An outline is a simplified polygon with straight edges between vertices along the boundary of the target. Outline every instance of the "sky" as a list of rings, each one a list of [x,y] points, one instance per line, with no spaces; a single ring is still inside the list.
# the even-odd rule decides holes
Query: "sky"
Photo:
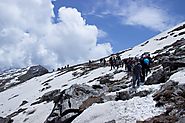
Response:
[[[75,8],[82,13],[83,18],[86,19],[87,24],[93,24],[97,26],[100,30],[104,32],[104,36],[97,41],[100,42],[109,42],[113,48],[113,51],[116,52],[132,47],[138,44],[143,42],[161,32],[185,20],[183,5],[185,4],[185,1],[181,0],[142,0],[86,0],[86,2],[83,0],[78,0],[78,2],[75,0],[57,0],[53,3],[55,6],[54,11],[57,16],[57,10],[62,6],[70,7]]]
[[[42,65],[50,69],[64,66],[65,65],[70,64],[70,65],[84,62],[89,60],[103,57],[132,47],[143,42],[165,30],[185,20],[184,7],[185,1],[183,0],[139,0],[84,0],[59,0],[31,0],[27,1],[17,0],[0,0],[0,57],[1,55],[0,64],[0,70],[4,69],[18,67],[24,67],[37,64]]]

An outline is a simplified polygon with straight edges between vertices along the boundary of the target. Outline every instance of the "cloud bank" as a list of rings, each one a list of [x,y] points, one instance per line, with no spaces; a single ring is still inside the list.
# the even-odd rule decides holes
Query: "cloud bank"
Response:
[[[0,64],[0,69],[8,68],[13,67],[23,67],[36,64],[40,64],[48,67],[49,68],[55,68],[60,67],[67,64],[75,64],[94,59],[102,57],[108,55],[112,53],[112,48],[109,43],[99,44],[97,42],[97,38],[106,35],[94,25],[88,25],[79,12],[74,8],[67,8],[63,7],[59,9],[59,23],[52,23],[53,11],[53,7],[51,1],[43,0],[31,0],[27,1],[19,0],[2,0],[0,3],[0,57],[1,55]]]

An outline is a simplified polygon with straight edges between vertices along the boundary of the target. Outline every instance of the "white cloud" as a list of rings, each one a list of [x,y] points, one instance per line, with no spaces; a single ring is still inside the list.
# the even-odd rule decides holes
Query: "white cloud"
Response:
[[[108,36],[108,34],[104,31],[99,29],[98,32],[98,37],[100,38],[104,38]]]
[[[96,15],[97,14],[102,16],[113,15],[120,18],[123,25],[139,26],[143,26],[150,29],[158,31],[163,31],[169,28],[174,25],[176,20],[170,16],[167,10],[163,9],[163,6],[156,3],[156,0],[155,2],[146,0],[123,0],[125,1],[119,0],[106,0],[101,3],[101,7],[99,2],[98,5],[96,9],[94,7],[94,15]],[[105,9],[100,9],[100,8],[104,8]]]
[[[150,28],[157,31],[163,31],[167,29],[172,26],[170,22],[171,19],[167,13],[167,12],[158,7],[156,7],[154,3],[147,4],[146,2],[130,1],[125,9],[121,9],[121,12],[120,12],[122,15],[123,24],[134,25],[140,25],[145,27]]]
[[[0,55],[1,57],[0,62],[1,68],[18,67],[23,67],[29,65],[36,64],[40,64],[51,68],[54,67],[61,67],[61,65],[70,64],[75,64],[81,62],[88,61],[89,59],[93,59],[108,55],[112,53],[112,49],[110,44],[97,44],[98,32],[98,28],[94,25],[88,25],[82,17],[80,12],[73,8],[66,8],[64,7],[59,10],[59,16],[60,22],[56,24],[52,24],[51,19],[54,15],[52,11],[53,7],[50,1],[40,0],[31,0],[27,1],[17,0],[2,0],[0,3],[0,24]]]

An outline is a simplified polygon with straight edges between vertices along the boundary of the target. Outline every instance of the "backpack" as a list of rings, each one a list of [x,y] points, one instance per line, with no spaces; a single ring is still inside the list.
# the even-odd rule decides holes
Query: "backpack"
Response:
[[[143,60],[145,65],[149,65],[149,61],[150,62],[148,58],[144,58],[144,60]]]

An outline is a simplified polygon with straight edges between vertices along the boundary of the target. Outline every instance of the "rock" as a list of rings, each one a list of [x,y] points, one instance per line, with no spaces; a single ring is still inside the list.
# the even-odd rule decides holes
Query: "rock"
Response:
[[[43,102],[43,101],[47,101],[48,102],[54,100],[54,97],[58,94],[60,93],[60,89],[55,89],[57,90],[50,91],[46,93],[42,96],[40,100]]]
[[[178,82],[173,81],[169,81],[167,82],[163,85],[162,85],[160,90],[153,95],[154,100],[156,101],[160,101],[161,97],[162,97],[166,98],[163,96],[168,95],[168,97],[170,97],[169,93],[173,94],[171,93],[173,92],[168,92],[172,90],[175,91],[173,88],[178,85]]]
[[[46,123],[58,123],[56,122],[68,123],[73,122],[71,121],[83,112],[81,111],[83,111],[94,103],[99,103],[103,102],[103,98],[100,96],[104,95],[102,94],[108,90],[108,88],[107,87],[102,85],[100,86],[94,86],[94,88],[93,88],[90,86],[84,84],[78,85],[79,84],[74,84],[69,88],[63,91],[59,94],[55,96],[54,97],[55,107],[54,107],[52,112],[49,116],[46,121]]]
[[[16,111],[8,115],[7,117],[11,118],[16,116],[20,113],[25,111],[27,108],[21,108]],[[0,123],[1,123],[1,122],[0,121]]]
[[[185,97],[184,99],[183,94],[185,91],[185,85],[178,85],[178,82],[173,81],[169,80],[171,81],[166,82],[161,88],[158,92],[153,95],[155,101],[157,101],[156,106],[160,106],[167,105],[166,110],[166,112],[161,117],[160,115],[153,118],[150,118],[152,119],[148,121],[150,122],[157,122],[161,120],[165,122],[163,123],[169,123],[167,122],[173,123],[179,121],[185,114]]]
[[[101,77],[99,81],[100,81],[100,84],[110,84],[114,82],[109,79],[113,78],[113,75],[115,74],[106,74],[105,76]]]
[[[116,123],[116,121],[114,120],[112,120],[110,121],[104,123]]]
[[[25,100],[23,101],[22,101],[21,105],[19,107],[24,105],[29,102]]]
[[[41,103],[45,101],[50,102],[51,101],[55,101],[56,100],[56,96],[57,98],[59,94],[60,96],[60,89],[55,89],[57,90],[50,91],[46,93],[41,97],[39,97],[39,100],[31,104],[32,105],[40,104]]]
[[[48,73],[48,70],[40,65],[36,66],[34,66],[30,67],[26,74],[25,74],[21,76],[17,78],[22,82],[26,81],[34,77],[40,76],[45,74]]]
[[[156,107],[160,107],[165,105],[165,103],[163,102],[158,101],[155,105]]]
[[[104,88],[100,85],[92,85],[92,88],[95,89],[102,89]]]
[[[180,118],[180,120],[176,123],[185,123],[185,117],[184,117]]]
[[[151,92],[152,91],[143,90],[145,91],[141,91],[134,94],[132,95],[135,96],[144,97],[150,94]]]
[[[113,92],[118,91],[122,89],[124,89],[128,87],[127,85],[123,83],[123,84],[118,85],[114,85],[111,87],[109,87],[109,92]]]
[[[122,91],[124,92],[120,92],[116,93],[117,97],[116,96],[116,100],[127,100],[131,98],[131,96],[128,91]]]
[[[170,69],[170,71],[176,70],[181,67],[185,67],[185,61],[179,61],[181,60],[177,61],[167,61],[162,63],[162,64],[164,68],[169,67]]]
[[[93,96],[89,97],[87,100],[86,99],[80,107],[79,106],[80,111],[84,111],[85,109],[89,107],[94,103],[103,103],[103,99],[100,97]]]
[[[177,120],[178,119],[174,116],[167,116],[163,114],[161,114],[161,115],[153,117],[153,118],[148,119],[144,121],[138,121],[135,123],[175,123]]]
[[[152,76],[148,77],[148,78],[145,82],[144,84],[147,85],[157,84],[161,83],[165,83],[168,77],[167,73],[162,69],[159,69],[159,70],[153,73]]]
[[[0,117],[0,123],[12,123],[14,121],[10,118],[6,118]]]
[[[110,83],[110,79],[108,78],[101,78],[100,80],[100,84],[103,84]]]

